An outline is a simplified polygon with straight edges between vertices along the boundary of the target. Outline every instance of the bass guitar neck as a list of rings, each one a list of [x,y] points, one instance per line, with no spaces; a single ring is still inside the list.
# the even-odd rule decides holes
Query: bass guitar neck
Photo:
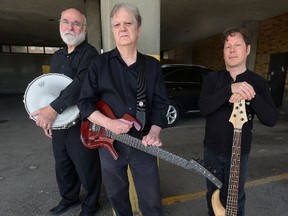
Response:
[[[242,100],[234,104],[234,107],[231,116],[229,120],[234,126],[234,131],[232,147],[231,161],[230,170],[228,192],[226,203],[226,210],[222,205],[220,201],[220,191],[219,189],[214,192],[212,196],[212,201],[211,199],[213,209],[215,216],[237,216],[238,212],[238,194],[239,176],[240,170],[241,148],[241,143],[242,127],[244,123],[248,121],[246,114],[245,105],[245,100]]]

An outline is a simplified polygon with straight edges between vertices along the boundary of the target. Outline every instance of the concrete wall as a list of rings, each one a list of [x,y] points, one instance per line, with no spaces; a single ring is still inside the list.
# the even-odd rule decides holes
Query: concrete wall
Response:
[[[138,42],[138,50],[145,54],[156,56],[160,56],[160,0],[147,0],[145,1],[129,0],[124,1],[135,5],[139,8],[142,19],[142,23],[139,41]],[[112,30],[111,32],[110,12],[115,4],[122,1],[116,0],[101,0],[101,5],[102,37],[103,47],[104,51],[109,51],[115,47],[115,43],[113,37]]]
[[[42,65],[49,65],[51,55],[45,55],[23,54],[0,54],[0,94],[15,94],[24,93],[29,83],[36,77],[42,74]]]

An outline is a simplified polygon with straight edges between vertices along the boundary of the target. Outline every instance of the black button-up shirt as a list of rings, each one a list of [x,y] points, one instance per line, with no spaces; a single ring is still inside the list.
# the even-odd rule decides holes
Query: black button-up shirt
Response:
[[[231,153],[233,140],[233,134],[234,130],[233,126],[229,121],[233,109],[233,105],[229,103],[229,99],[232,94],[231,89],[231,85],[234,81],[227,70],[217,72],[213,72],[207,75],[204,80],[201,93],[199,100],[199,108],[202,114],[206,116],[206,123],[204,143],[205,146],[220,153],[229,154]],[[276,124],[278,117],[278,112],[271,97],[267,81],[258,75],[248,70],[237,76],[235,82],[241,82],[245,81],[251,85],[252,85],[256,93],[256,96],[246,104],[246,112],[249,110],[255,114],[261,123],[267,126],[273,126]],[[241,150],[243,155],[249,153],[251,149],[252,133],[253,123],[251,119],[242,126]]]
[[[99,55],[90,67],[87,76],[84,81],[83,86],[79,100],[77,104],[80,110],[80,115],[84,120],[97,110],[96,103],[97,101],[101,100],[110,106],[117,118],[122,118],[125,113],[127,113],[135,117],[136,115],[136,105],[137,101],[136,97],[137,91],[137,78],[139,71],[139,52],[138,54],[136,63],[129,66],[124,62],[117,48],[109,52]],[[153,124],[163,128],[167,126],[167,120],[166,115],[168,108],[168,100],[165,87],[160,63],[155,58],[145,55],[144,54],[145,62],[146,86],[146,121],[147,131]]]
[[[60,114],[67,108],[71,106],[76,104],[80,94],[81,87],[89,66],[93,58],[94,58],[98,55],[98,51],[91,45],[85,41],[76,47],[74,51],[68,54],[67,47],[59,50],[54,53],[51,59],[50,68],[50,73],[60,73],[65,75],[69,77],[73,80],[60,94],[54,101],[50,104],[55,111]]]

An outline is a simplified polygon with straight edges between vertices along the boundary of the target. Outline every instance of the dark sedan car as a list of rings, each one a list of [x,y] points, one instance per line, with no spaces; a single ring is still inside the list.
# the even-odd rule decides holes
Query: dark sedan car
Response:
[[[174,126],[178,120],[180,116],[188,113],[195,112],[199,112],[198,105],[198,101],[201,89],[204,76],[213,70],[206,67],[198,65],[186,64],[162,64],[162,69],[164,76],[165,83],[170,103],[169,108],[167,113],[167,117],[169,126]]]

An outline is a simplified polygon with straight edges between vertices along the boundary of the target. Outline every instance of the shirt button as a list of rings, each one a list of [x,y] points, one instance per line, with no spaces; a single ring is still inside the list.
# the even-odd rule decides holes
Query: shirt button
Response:
[[[131,107],[127,108],[130,110],[131,110]]]

